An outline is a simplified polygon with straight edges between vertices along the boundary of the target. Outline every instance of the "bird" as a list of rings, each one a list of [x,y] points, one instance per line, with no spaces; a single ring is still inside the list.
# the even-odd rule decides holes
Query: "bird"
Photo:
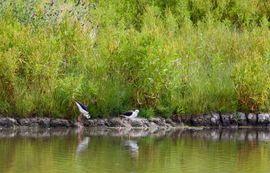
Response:
[[[82,116],[87,117],[85,118],[90,119],[91,118],[88,111],[87,106],[83,104],[78,101],[75,101],[76,104],[80,112],[80,115],[78,117],[78,121],[81,126],[82,126]]]
[[[139,110],[137,109],[134,111],[130,111],[122,113],[121,116],[129,119],[134,119],[138,116]]]

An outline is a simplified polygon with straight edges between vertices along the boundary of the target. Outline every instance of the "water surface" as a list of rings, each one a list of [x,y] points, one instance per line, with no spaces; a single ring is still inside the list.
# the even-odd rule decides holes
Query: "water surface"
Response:
[[[59,130],[0,130],[0,173],[79,173],[89,172],[94,173],[143,173],[147,172],[164,173],[177,173],[181,172],[190,173],[270,173],[270,147],[269,143],[270,135],[270,131],[261,129],[256,130],[252,129],[234,130],[190,130],[162,131],[151,133],[144,131],[135,131],[127,132],[119,130],[100,130],[102,131],[90,130],[78,131],[65,129]]]

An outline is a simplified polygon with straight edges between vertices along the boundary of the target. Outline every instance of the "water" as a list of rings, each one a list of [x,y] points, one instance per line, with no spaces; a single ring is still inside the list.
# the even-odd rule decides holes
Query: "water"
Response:
[[[257,129],[229,130],[223,130],[190,130],[162,131],[154,133],[150,133],[146,131],[133,131],[128,133],[132,135],[130,137],[126,131],[112,130],[86,130],[82,131],[66,130],[0,130],[0,173],[68,173],[66,172],[79,173],[141,173],[151,172],[160,173],[222,173],[270,173],[270,130]]]

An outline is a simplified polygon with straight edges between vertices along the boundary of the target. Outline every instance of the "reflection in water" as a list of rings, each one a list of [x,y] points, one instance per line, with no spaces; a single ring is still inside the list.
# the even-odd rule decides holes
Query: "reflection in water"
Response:
[[[128,149],[129,152],[133,158],[138,158],[139,154],[139,145],[138,147],[137,141],[133,140],[128,140],[124,141],[124,147]]]
[[[90,141],[90,137],[84,137],[82,141],[80,142],[79,143],[77,147],[76,152],[77,155],[80,154],[80,153],[88,148],[88,145]]]
[[[128,140],[123,141],[122,135],[129,134],[128,131],[120,132],[116,130],[98,130],[86,129],[77,131],[68,129],[37,129],[27,130],[23,129],[7,130],[2,129],[0,132],[0,173],[62,173],[71,172],[75,173],[90,172],[107,173],[111,172],[124,173],[129,172],[146,173],[150,172],[161,173],[167,172],[172,173],[184,172],[189,173],[207,172],[212,173],[263,173],[270,172],[270,149],[269,145],[270,135],[270,129],[246,129],[232,130],[228,129],[184,130],[182,129],[164,132],[157,131],[153,134],[147,131],[133,130],[131,134],[137,138],[132,137]],[[142,138],[136,136],[148,134],[149,135]]]
[[[86,137],[82,136],[84,135],[84,128],[82,127],[83,128],[78,128],[77,130],[78,140],[78,144],[76,150],[76,154],[77,156],[82,152],[87,149],[90,141],[90,137]]]
[[[202,130],[192,129],[173,129],[169,131],[161,130],[163,129],[153,132],[149,131],[146,129],[119,129],[121,130],[115,129],[86,129],[82,128],[82,129],[25,129],[0,129],[0,139],[3,138],[32,137],[30,138],[48,138],[54,136],[68,136],[76,134],[78,135],[78,140],[82,142],[83,135],[92,136],[108,136],[119,137],[123,136],[135,138],[140,137],[150,136],[155,137],[160,137],[169,136],[175,138],[201,138],[207,140],[212,140],[216,141],[223,140],[228,140],[251,141],[270,141],[270,129],[206,129]]]

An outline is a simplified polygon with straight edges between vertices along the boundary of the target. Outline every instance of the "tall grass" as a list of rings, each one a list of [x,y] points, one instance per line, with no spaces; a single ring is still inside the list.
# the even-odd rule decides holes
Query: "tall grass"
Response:
[[[76,116],[75,100],[80,100],[88,104],[91,114],[96,117],[113,116],[124,110],[135,108],[140,108],[143,116],[149,117],[155,115],[170,116],[174,114],[195,114],[215,111],[222,112],[242,111],[249,112],[269,111],[270,64],[270,40],[269,33],[270,5],[269,1],[253,0],[230,0],[198,0],[172,0],[168,1],[156,0],[146,1],[142,0],[134,1],[129,0],[69,1],[51,1],[18,0],[14,1],[0,1],[0,113],[5,115],[24,116],[40,116],[71,117]]]

